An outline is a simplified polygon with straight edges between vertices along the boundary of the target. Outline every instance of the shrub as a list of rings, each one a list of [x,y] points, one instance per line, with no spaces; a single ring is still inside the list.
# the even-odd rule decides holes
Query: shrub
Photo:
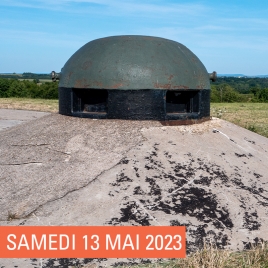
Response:
[[[4,98],[5,97],[34,98],[53,99],[57,99],[58,97],[58,82],[54,83],[50,82],[47,82],[43,84],[38,83],[37,84],[38,80],[31,81],[27,80],[20,81],[15,79],[1,79],[0,77],[0,97]]]

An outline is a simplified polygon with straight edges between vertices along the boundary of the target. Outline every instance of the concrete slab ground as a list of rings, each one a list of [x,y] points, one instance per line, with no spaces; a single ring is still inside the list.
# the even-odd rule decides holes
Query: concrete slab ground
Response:
[[[49,114],[49,113],[44,112],[32,111],[18,110],[4,109],[0,109],[0,131],[17,125],[22,123],[25,122],[33,120]]]
[[[96,120],[68,117],[56,114],[52,114],[0,132],[0,225],[135,225],[139,226],[156,225],[187,225],[187,249],[188,253],[202,247],[205,240],[214,241],[219,247],[240,250],[253,241],[268,240],[268,139],[223,120],[215,119],[200,124],[188,126],[163,126],[158,121]],[[104,266],[141,261],[124,259],[93,260],[87,259],[42,259],[42,267],[70,267],[78,263],[82,265],[94,264]],[[0,267],[40,267],[41,260],[33,259],[0,259]]]

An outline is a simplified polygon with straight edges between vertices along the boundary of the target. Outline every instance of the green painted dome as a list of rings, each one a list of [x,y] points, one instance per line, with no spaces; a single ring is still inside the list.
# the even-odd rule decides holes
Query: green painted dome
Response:
[[[98,39],[87,43],[72,55],[61,70],[60,81],[59,87],[68,88],[119,89],[126,90],[131,89],[153,89],[176,90],[185,90],[190,89],[195,90],[206,89],[210,89],[209,74],[199,58],[186,47],[180,43],[167,39],[156,37],[128,35],[130,36],[115,36]]]

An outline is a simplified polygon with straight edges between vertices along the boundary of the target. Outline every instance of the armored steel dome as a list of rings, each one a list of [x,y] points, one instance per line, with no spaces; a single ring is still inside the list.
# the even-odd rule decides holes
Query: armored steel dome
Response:
[[[157,37],[141,36],[114,36],[94,40],[86,44],[73,54],[61,70],[59,88],[59,110],[61,114],[94,118],[144,119],[170,120],[187,119],[198,119],[209,116],[209,102],[210,84],[208,72],[198,57],[182,44],[174,41]]]

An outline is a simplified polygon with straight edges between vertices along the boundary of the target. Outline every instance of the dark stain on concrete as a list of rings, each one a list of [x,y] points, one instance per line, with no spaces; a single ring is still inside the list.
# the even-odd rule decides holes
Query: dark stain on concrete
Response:
[[[45,268],[59,268],[78,267],[82,267],[87,264],[92,263],[97,263],[98,265],[98,267],[104,267],[99,265],[102,262],[108,260],[105,258],[98,258],[100,259],[92,258],[86,258],[82,259],[74,258],[53,258],[49,259],[43,260],[42,267]],[[39,260],[34,258],[30,260],[33,262],[31,263],[35,268],[39,267]]]
[[[187,252],[192,252],[203,247],[205,241],[214,241],[217,247],[222,248],[228,245],[229,239],[225,231],[227,229],[231,230],[234,225],[228,210],[228,206],[218,200],[218,195],[211,190],[214,187],[226,188],[233,187],[240,190],[246,191],[258,199],[260,205],[268,206],[268,198],[265,197],[263,188],[257,185],[257,182],[253,179],[251,185],[244,185],[239,167],[235,166],[235,173],[230,176],[226,174],[222,167],[201,157],[195,157],[190,153],[186,154],[185,160],[182,162],[175,161],[171,153],[167,151],[160,152],[158,144],[152,144],[152,150],[144,157],[145,165],[138,168],[135,160],[129,162],[132,166],[134,173],[138,179],[144,186],[135,186],[131,183],[138,183],[122,179],[125,175],[118,176],[112,185],[115,187],[114,194],[120,184],[127,183],[130,185],[128,195],[124,198],[127,202],[121,203],[120,212],[120,217],[113,218],[106,223],[116,225],[123,225],[127,222],[133,225],[139,225],[144,226],[155,225],[153,215],[158,211],[169,215],[173,217],[179,216],[180,221],[175,219],[170,221],[170,226],[183,225],[187,227],[187,233],[192,239],[187,242]],[[261,225],[258,220],[258,216],[256,212],[244,212],[243,221],[243,227],[250,231],[259,229]],[[184,220],[184,216],[189,216],[198,220],[198,225],[189,224]],[[164,169],[161,160],[161,153],[171,166],[168,170]],[[241,195],[240,202],[240,207],[247,211],[246,202]],[[249,158],[249,156],[244,154],[236,154],[237,157],[244,157]],[[260,178],[260,174],[254,173],[254,178]],[[167,142],[173,145],[173,140]],[[209,223],[214,228],[208,227]]]
[[[247,228],[249,231],[258,230],[261,225],[258,220],[258,216],[256,211],[252,213],[246,212],[245,211],[244,216],[243,218],[244,222],[243,227]]]
[[[151,225],[149,221],[150,220],[149,215],[145,214],[144,211],[141,210],[134,200],[129,202],[126,202],[120,210],[121,217],[119,218],[113,218],[109,221],[107,223],[111,225],[123,225],[120,223],[129,222],[133,222],[132,226],[133,225],[136,225],[147,226]]]

